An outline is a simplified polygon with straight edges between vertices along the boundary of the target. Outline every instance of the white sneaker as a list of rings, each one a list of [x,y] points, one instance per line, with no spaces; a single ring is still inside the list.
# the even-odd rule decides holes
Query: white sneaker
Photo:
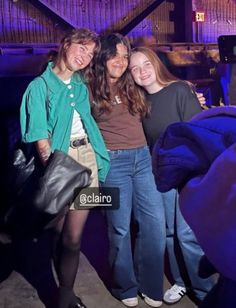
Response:
[[[130,298],[122,299],[121,301],[125,306],[130,307],[134,307],[138,305],[138,298],[136,297],[132,297],[134,298]]]
[[[162,301],[154,300],[150,298],[144,294],[142,292],[142,295],[146,304],[152,307],[161,307],[162,303]]]
[[[165,292],[163,299],[166,303],[172,304],[177,302],[185,295],[187,291],[185,287],[180,286],[176,284],[175,283],[172,287]]]

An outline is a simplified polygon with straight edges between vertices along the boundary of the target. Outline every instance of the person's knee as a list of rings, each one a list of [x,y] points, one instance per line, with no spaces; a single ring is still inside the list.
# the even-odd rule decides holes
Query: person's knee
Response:
[[[79,238],[78,236],[74,237],[69,237],[67,236],[62,238],[62,247],[68,251],[73,252],[79,251],[80,249],[81,239],[81,235]]]
[[[179,216],[176,222],[176,230],[179,241],[186,242],[193,242],[193,243],[197,242],[195,235],[193,231],[184,219],[183,217]]]

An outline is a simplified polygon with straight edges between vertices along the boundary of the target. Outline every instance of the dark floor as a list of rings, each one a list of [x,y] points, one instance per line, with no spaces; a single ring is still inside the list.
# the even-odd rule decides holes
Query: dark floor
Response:
[[[53,307],[51,304],[55,291],[56,285],[51,268],[49,253],[49,237],[47,233],[38,241],[24,241],[18,242],[13,245],[1,245],[0,258],[0,308],[32,308]],[[120,302],[113,298],[106,287],[110,282],[107,261],[107,243],[104,220],[101,212],[93,211],[90,215],[84,234],[80,266],[76,281],[75,288],[76,292],[80,294],[83,300],[87,305],[88,308],[96,308],[100,307],[113,308],[125,307]],[[197,307],[186,295],[180,302],[171,306],[174,308],[190,308]],[[140,299],[138,307],[149,307]],[[169,282],[165,279],[164,289],[169,287]],[[164,303],[162,307],[168,307]]]

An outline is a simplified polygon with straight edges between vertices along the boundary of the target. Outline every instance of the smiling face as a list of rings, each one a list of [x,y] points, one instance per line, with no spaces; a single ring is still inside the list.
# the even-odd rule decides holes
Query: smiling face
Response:
[[[66,67],[70,72],[74,72],[80,70],[81,70],[88,66],[92,59],[93,59],[95,47],[95,43],[91,41],[83,44],[77,43],[72,43],[72,44],[65,47],[65,53],[64,62]]]
[[[155,71],[154,67],[146,55],[145,55],[141,52],[136,52],[130,56],[130,69],[132,76],[134,80],[139,86],[143,87],[149,92],[153,91],[153,89],[158,87],[158,85]]]
[[[126,70],[128,66],[128,52],[127,48],[124,44],[120,43],[119,42],[116,46],[116,55],[110,59],[106,61],[107,74],[108,78],[112,84],[113,83],[116,82],[124,73]]]

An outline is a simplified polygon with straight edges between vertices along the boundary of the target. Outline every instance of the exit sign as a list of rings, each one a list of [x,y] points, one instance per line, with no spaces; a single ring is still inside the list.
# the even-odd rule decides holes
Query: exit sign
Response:
[[[194,21],[197,22],[204,22],[205,20],[205,13],[201,11],[195,11],[194,14]]]

